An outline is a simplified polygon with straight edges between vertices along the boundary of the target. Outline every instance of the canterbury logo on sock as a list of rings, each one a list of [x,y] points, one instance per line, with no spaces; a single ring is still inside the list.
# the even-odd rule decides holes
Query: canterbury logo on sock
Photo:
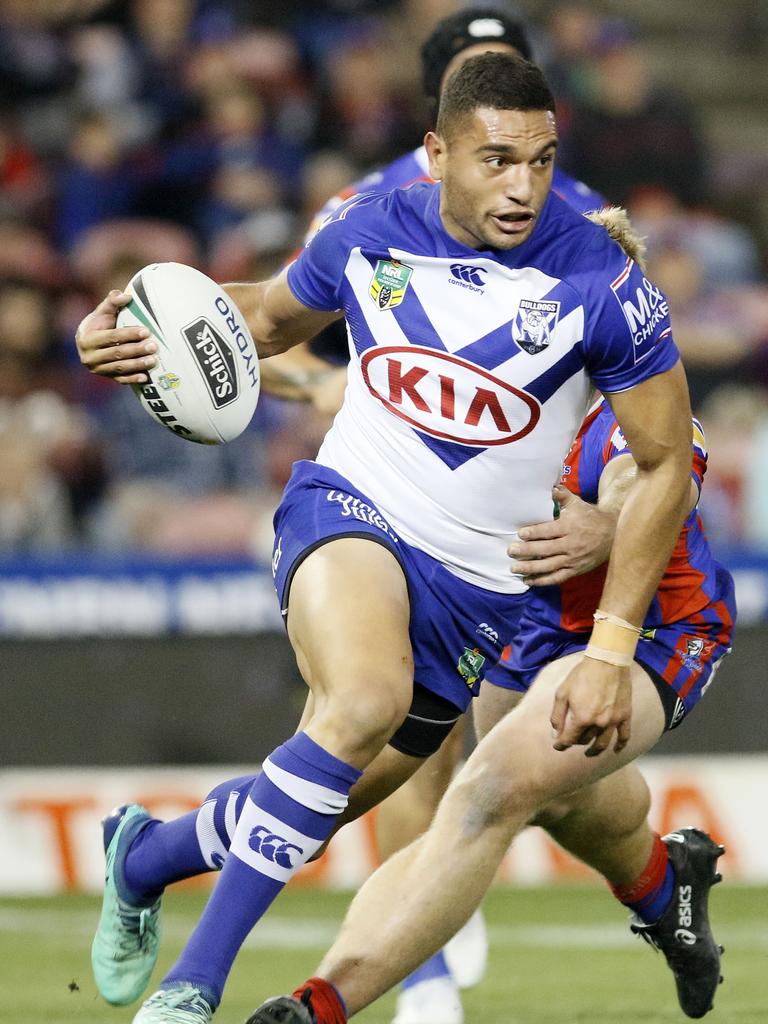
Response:
[[[307,861],[320,847],[324,840],[312,838],[298,831],[257,805],[249,798],[246,802],[231,847],[231,852],[261,873],[281,882],[287,882],[299,867]]]
[[[288,868],[294,868],[303,862],[304,850],[299,846],[274,833],[262,824],[251,831],[248,841],[250,848],[275,864]]]

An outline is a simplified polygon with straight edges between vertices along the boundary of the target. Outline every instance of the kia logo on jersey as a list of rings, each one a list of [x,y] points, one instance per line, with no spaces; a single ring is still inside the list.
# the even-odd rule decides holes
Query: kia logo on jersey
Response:
[[[360,363],[363,378],[371,394],[392,413],[430,436],[471,446],[485,447],[507,444],[521,439],[533,430],[540,418],[540,405],[533,397],[458,356],[416,346],[375,347],[364,354]]]

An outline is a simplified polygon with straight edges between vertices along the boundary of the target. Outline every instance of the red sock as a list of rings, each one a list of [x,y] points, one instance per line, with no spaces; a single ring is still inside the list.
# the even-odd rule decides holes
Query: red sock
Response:
[[[342,998],[333,985],[320,977],[313,977],[293,992],[293,996],[308,1005],[314,1017],[315,1024],[347,1024],[347,1016],[346,1007]]]
[[[648,862],[639,876],[632,883],[610,887],[618,900],[649,920],[656,920],[668,904],[672,889],[674,875],[669,861],[667,847],[658,834],[654,834],[654,842]]]

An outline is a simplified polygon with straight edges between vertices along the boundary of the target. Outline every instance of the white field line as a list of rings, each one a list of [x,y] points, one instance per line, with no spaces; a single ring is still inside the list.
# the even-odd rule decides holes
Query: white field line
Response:
[[[639,941],[625,926],[600,924],[576,925],[510,925],[489,925],[488,932],[490,945],[500,948],[512,947],[608,950],[635,945]],[[47,944],[60,946],[91,938],[97,923],[97,914],[83,911],[52,911],[32,908],[28,910],[0,909],[0,934],[45,937]],[[297,919],[275,917],[266,919],[251,933],[245,947],[283,949],[320,949],[328,947],[338,932],[339,921],[327,918]],[[768,925],[719,925],[716,930],[717,937],[729,950],[768,951]],[[192,930],[192,920],[170,913],[163,920],[163,935],[171,940],[184,941]]]

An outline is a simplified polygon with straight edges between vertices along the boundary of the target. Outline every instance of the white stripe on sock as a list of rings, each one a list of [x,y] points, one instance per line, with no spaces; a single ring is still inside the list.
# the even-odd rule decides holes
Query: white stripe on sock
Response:
[[[277,766],[268,758],[262,763],[262,770],[270,780],[283,792],[297,802],[318,813],[338,815],[346,809],[348,802],[348,796],[314,782],[304,779]]]
[[[240,795],[239,791],[232,791],[229,796],[225,810],[225,827],[231,844],[237,826],[236,807],[237,801]]]
[[[199,809],[195,822],[196,834],[201,853],[208,867],[219,870],[227,855],[227,850],[221,841],[214,824],[214,812],[216,805],[216,799],[205,802]]]
[[[246,801],[229,851],[261,873],[279,881],[287,882],[299,867],[303,864],[319,849],[323,841],[304,835],[255,804],[250,797]]]

